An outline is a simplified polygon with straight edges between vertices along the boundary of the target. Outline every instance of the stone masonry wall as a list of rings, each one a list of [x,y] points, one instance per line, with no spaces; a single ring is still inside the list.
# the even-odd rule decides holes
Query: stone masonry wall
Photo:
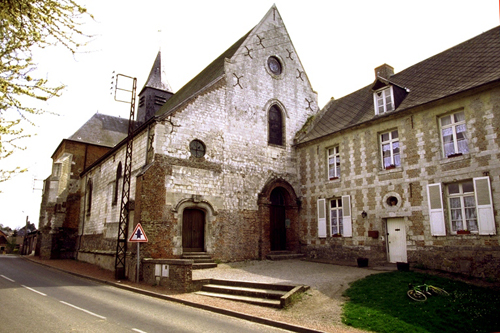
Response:
[[[388,218],[395,217],[404,218],[408,262],[434,268],[477,276],[495,277],[500,266],[499,227],[498,207],[500,207],[500,162],[498,130],[500,126],[500,87],[480,92],[410,112],[391,115],[366,125],[357,127],[299,147],[298,154],[301,187],[300,194],[304,197],[300,231],[304,249],[309,255],[344,260],[355,260],[357,256],[370,257],[375,263],[388,260],[386,237],[386,222]],[[434,183],[445,184],[489,175],[491,183],[497,234],[493,236],[481,236],[476,234],[462,235],[451,235],[449,217],[445,206],[445,214],[447,235],[440,237],[432,236],[430,230],[427,185]],[[327,238],[318,238],[317,227],[317,199],[338,197],[349,194],[351,198],[353,237],[334,238],[329,233]],[[438,117],[456,110],[465,110],[469,153],[448,159],[442,156]],[[390,170],[382,170],[379,136],[381,132],[398,129],[401,155],[401,167]],[[327,149],[339,144],[341,164],[341,177],[337,180],[327,180]],[[398,198],[398,204],[394,207],[388,206],[387,199],[391,196]],[[378,231],[380,236],[374,239],[368,235],[368,231]],[[446,193],[443,188],[443,202],[446,206]],[[366,219],[361,216],[363,210],[367,213]]]
[[[123,175],[118,183],[118,196],[117,203],[113,204],[113,198],[118,166],[121,161],[124,171],[126,145],[124,145],[113,154],[85,174],[81,179],[82,196],[80,204],[79,227],[78,233],[81,239],[78,249],[78,259],[101,265],[107,269],[114,269],[114,255],[116,251],[116,243],[118,232]],[[134,136],[130,196],[130,203],[135,201],[136,178],[145,165],[146,159],[147,130]],[[86,211],[87,185],[89,180],[92,180],[92,201],[90,213]],[[133,210],[129,218],[128,235],[132,233],[134,227]],[[112,268],[108,267],[112,264]]]
[[[155,159],[161,159],[168,164],[165,184],[166,206],[162,206],[160,200],[145,211],[146,206],[141,206],[141,223],[149,222],[148,217],[153,211],[162,212],[163,217],[150,222],[154,238],[160,240],[156,233],[161,231],[161,239],[164,249],[159,245],[152,255],[178,256],[182,254],[182,212],[184,208],[199,208],[207,213],[207,224],[205,228],[205,250],[222,260],[258,259],[262,224],[259,217],[258,196],[266,184],[275,179],[282,179],[298,189],[295,151],[292,147],[294,135],[317,109],[317,96],[311,87],[280,17],[269,15],[257,27],[231,59],[226,59],[224,77],[203,92],[184,104],[155,128]],[[275,103],[283,112],[284,146],[268,145],[268,110]],[[190,156],[189,143],[197,138],[206,145],[206,155],[198,160]],[[283,65],[283,73],[277,76],[269,72],[266,60],[271,56],[278,57]],[[259,44],[259,36],[264,42],[264,47]],[[253,49],[249,57],[247,49]],[[141,190],[146,191],[144,182]]]

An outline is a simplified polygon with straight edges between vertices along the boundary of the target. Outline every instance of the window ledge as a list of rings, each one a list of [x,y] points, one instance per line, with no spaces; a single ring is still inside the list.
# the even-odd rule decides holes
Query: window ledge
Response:
[[[274,148],[285,149],[286,149],[286,145],[282,144],[284,145],[272,144],[274,143],[268,143],[268,147]]]
[[[330,183],[331,182],[340,182],[340,177],[332,177],[328,179]]]
[[[444,164],[451,163],[464,160],[466,159],[470,159],[470,153],[462,154],[464,153],[458,153],[460,154],[456,154],[450,155],[446,157],[442,157],[442,158],[439,162],[441,163],[439,164]]]
[[[403,170],[404,169],[400,166],[397,167],[391,168],[389,168],[383,169],[379,171],[379,174],[385,174],[397,172],[402,172]]]

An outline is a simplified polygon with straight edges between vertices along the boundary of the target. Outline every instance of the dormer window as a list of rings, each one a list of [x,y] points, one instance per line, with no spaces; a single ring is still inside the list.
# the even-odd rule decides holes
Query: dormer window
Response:
[[[374,95],[375,113],[380,115],[381,114],[394,110],[393,87],[391,86],[388,87],[380,90],[375,91]]]

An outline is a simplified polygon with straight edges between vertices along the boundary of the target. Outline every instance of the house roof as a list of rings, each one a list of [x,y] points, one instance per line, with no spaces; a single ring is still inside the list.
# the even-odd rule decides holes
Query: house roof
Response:
[[[116,145],[126,137],[128,133],[128,119],[121,118],[98,113],[96,113],[82,126],[74,134],[68,138],[70,140],[110,147],[114,147]]]
[[[386,114],[390,114],[428,103],[493,82],[500,80],[500,26],[499,26],[410,67],[390,77],[387,81],[391,84],[406,88],[408,92],[407,96],[395,110]],[[299,139],[299,143],[304,143],[368,121],[382,117],[386,115],[375,115],[374,109],[372,83],[348,95],[337,100],[331,100],[319,113],[312,126],[304,136]]]
[[[252,29],[224,52],[195,77],[185,85],[176,93],[157,111],[156,116],[167,115],[171,113],[174,108],[198,93],[224,74],[224,62],[226,58],[231,58],[248,36],[253,29]]]

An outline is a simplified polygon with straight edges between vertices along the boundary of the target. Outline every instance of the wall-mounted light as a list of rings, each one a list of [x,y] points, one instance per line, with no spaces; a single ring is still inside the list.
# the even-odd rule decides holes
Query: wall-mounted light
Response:
[[[367,216],[367,212],[363,210],[361,214],[362,218],[366,218]]]

